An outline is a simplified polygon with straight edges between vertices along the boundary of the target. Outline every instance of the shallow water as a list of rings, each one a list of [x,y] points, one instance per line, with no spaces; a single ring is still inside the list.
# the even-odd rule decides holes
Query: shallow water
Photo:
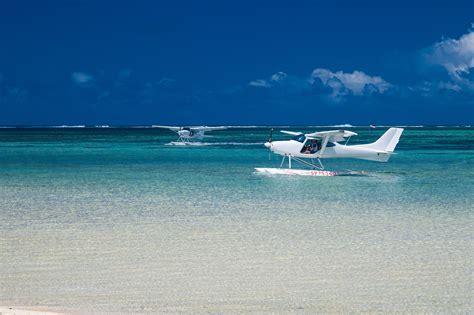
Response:
[[[180,147],[166,145],[176,139],[171,132],[154,129],[0,129],[0,305],[41,305],[64,310],[140,312],[173,311],[205,312],[246,311],[361,312],[471,312],[472,306],[474,159],[474,128],[413,128],[405,131],[395,154],[388,163],[348,160],[325,160],[326,169],[366,171],[370,177],[301,177],[260,175],[254,172],[254,167],[278,167],[280,160],[274,155],[271,160],[262,144],[269,135],[269,128],[249,128],[212,132],[202,146]],[[384,130],[355,129],[360,135],[350,140],[352,144],[374,141]],[[295,129],[310,132],[318,129],[300,127]],[[274,139],[285,136],[274,133]]]

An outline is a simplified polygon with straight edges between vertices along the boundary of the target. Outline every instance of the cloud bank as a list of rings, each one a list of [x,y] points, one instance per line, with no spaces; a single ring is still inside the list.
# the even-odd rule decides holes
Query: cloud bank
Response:
[[[250,81],[247,87],[266,90],[267,95],[280,98],[310,97],[319,96],[330,102],[341,103],[349,100],[353,101],[360,99],[368,100],[373,97],[385,96],[405,101],[409,98],[423,98],[434,102],[449,101],[449,98],[458,95],[463,98],[462,102],[469,102],[466,98],[472,97],[474,90],[474,30],[470,30],[457,39],[444,39],[426,48],[416,52],[418,70],[411,68],[404,75],[416,80],[408,84],[403,81],[396,83],[390,82],[379,75],[368,74],[363,70],[348,71],[344,70],[333,70],[321,67],[315,68],[308,77],[299,77],[280,71],[265,79],[258,79]],[[409,55],[398,62],[410,64]]]
[[[318,68],[313,70],[309,76],[301,78],[296,76],[292,76],[280,71],[270,76],[270,79],[259,79],[248,82],[249,86],[257,88],[273,89],[282,92],[286,92],[289,94],[311,92],[327,96],[335,101],[340,101],[349,96],[369,96],[373,94],[381,94],[385,93],[395,86],[379,76],[371,76],[361,71],[346,72],[340,71],[335,72],[324,68]]]
[[[86,72],[79,71],[65,72],[62,77],[70,75],[71,81],[65,81],[62,91],[56,85],[46,86],[34,86],[14,81],[0,74],[0,103],[4,117],[15,111],[21,105],[29,110],[39,108],[38,104],[59,104],[68,103],[72,109],[65,114],[73,120],[76,114],[86,118],[89,113],[101,113],[102,117],[139,117],[139,112],[153,112],[178,119],[183,116],[193,119],[212,117],[231,117],[235,123],[264,116],[270,120],[288,123],[300,123],[300,119],[311,116],[306,112],[331,113],[328,117],[343,115],[364,121],[371,121],[377,115],[401,119],[418,119],[423,122],[426,116],[442,120],[446,116],[457,122],[460,118],[471,123],[474,106],[474,30],[470,31],[456,39],[443,39],[421,50],[408,52],[395,61],[389,60],[395,67],[386,72],[381,64],[381,69],[373,72],[363,68],[353,69],[330,68],[317,64],[301,75],[280,71],[249,81],[252,77],[230,86],[211,88],[178,78],[158,77],[146,77],[139,71],[135,72],[126,65],[113,71],[97,69]],[[45,95],[51,98],[42,101]]]

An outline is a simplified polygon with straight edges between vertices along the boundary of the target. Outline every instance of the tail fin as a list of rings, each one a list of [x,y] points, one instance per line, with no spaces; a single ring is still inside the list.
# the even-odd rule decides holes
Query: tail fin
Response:
[[[392,153],[394,150],[399,141],[399,139],[404,129],[402,128],[390,128],[376,141],[375,142],[370,144],[370,147],[375,150],[384,151],[388,153]]]
[[[371,151],[375,151],[374,154],[370,154],[366,156],[357,158],[368,160],[382,162],[387,162],[389,159],[399,141],[399,139],[404,129],[400,128],[390,128],[376,141],[372,143],[360,145],[356,145],[357,147],[365,149],[370,149]]]

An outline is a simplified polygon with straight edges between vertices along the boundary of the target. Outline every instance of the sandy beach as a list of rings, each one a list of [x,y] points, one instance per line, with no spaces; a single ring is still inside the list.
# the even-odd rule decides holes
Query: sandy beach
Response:
[[[48,308],[34,307],[29,307],[9,306],[0,306],[0,315],[53,315],[68,314],[64,312],[61,312],[53,311]]]

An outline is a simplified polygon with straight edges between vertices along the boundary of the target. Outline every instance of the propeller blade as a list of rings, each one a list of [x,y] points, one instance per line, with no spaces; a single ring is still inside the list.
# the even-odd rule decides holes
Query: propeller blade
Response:
[[[275,129],[271,128],[270,135],[268,141],[268,142],[272,142],[273,129],[274,130]]]

